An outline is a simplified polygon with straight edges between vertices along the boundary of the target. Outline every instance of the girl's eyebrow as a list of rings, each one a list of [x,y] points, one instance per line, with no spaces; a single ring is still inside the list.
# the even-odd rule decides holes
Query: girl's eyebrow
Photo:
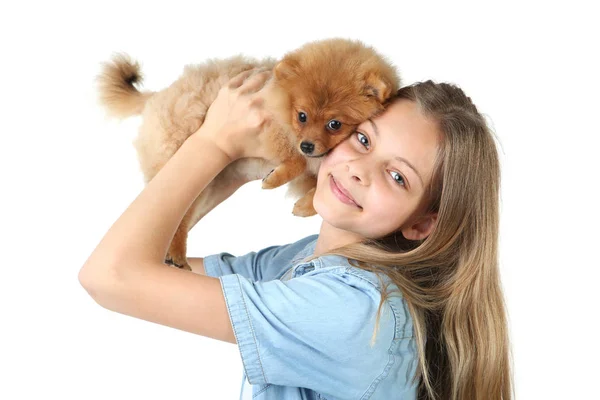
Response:
[[[419,179],[421,183],[422,188],[424,185],[422,177],[415,167],[406,159],[400,156],[395,156],[394,158],[399,161],[404,163],[409,167],[412,169]],[[373,120],[369,119],[368,120],[371,124],[376,137],[379,138],[379,132],[377,127]]]

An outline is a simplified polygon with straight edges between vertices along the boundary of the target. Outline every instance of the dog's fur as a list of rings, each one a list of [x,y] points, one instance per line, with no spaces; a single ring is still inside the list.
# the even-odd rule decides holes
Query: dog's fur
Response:
[[[273,68],[273,77],[265,84],[267,92],[266,106],[273,116],[273,122],[265,127],[268,159],[248,158],[237,160],[226,167],[206,188],[194,202],[180,224],[170,246],[166,261],[191,271],[186,256],[188,232],[199,220],[233,192],[237,187],[234,183],[255,180],[263,177],[263,188],[275,188],[289,181],[288,193],[301,199],[295,203],[293,213],[299,216],[310,216],[316,213],[312,205],[317,172],[323,155],[353,132],[357,125],[382,111],[385,103],[401,84],[395,68],[371,48],[357,41],[341,39],[330,39],[309,43],[283,57],[279,62],[270,58],[259,60],[239,55],[228,59],[208,61],[200,65],[186,66],[181,77],[170,86],[158,92],[139,92],[134,85],[141,82],[140,66],[124,54],[118,54],[109,62],[104,64],[102,72],[98,77],[100,101],[110,115],[121,118],[142,114],[143,118],[139,133],[134,143],[146,184],[151,180],[190,135],[199,129],[209,107],[216,97],[219,89],[240,72],[259,67]],[[300,122],[299,112],[306,113],[306,122]]]

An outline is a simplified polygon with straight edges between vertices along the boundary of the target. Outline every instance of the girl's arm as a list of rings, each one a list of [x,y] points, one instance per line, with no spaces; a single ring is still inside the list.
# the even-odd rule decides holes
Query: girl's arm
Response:
[[[199,274],[206,275],[206,272],[204,266],[204,258],[202,257],[188,257],[187,259],[189,264],[191,268],[193,273]]]
[[[164,260],[171,240],[181,220],[196,197],[229,162],[227,156],[214,144],[192,135],[163,167],[109,230],[85,263],[79,274],[79,280],[96,302],[107,309],[160,324],[225,341],[235,343],[219,280],[212,277],[192,273],[165,265]]]
[[[189,137],[112,226],[81,268],[78,278],[82,285],[101,306],[114,311],[197,334],[235,343],[235,339],[229,318],[219,279],[166,266],[164,260],[171,240],[184,215],[198,195],[229,163],[238,158],[257,155],[243,151],[255,147],[258,139],[252,136],[260,131],[262,120],[257,115],[260,102],[247,100],[254,97],[252,89],[262,85],[267,76],[263,73],[243,81],[248,75],[241,75],[231,80],[234,84],[221,92],[209,110],[205,123],[198,132]]]

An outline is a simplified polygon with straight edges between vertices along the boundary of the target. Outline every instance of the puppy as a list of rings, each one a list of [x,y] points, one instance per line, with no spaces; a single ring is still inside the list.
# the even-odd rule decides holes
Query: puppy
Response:
[[[121,118],[142,114],[142,123],[137,138],[133,141],[146,185],[190,135],[199,129],[209,107],[216,97],[219,90],[233,77],[246,70],[262,67],[273,69],[273,76],[266,84],[266,107],[273,117],[271,122],[265,126],[267,158],[243,158],[229,164],[205,189],[194,202],[184,217],[174,236],[165,261],[183,269],[191,270],[186,257],[188,233],[199,220],[239,187],[235,184],[263,178],[262,187],[266,189],[278,187],[290,181],[287,194],[300,199],[294,205],[293,214],[299,216],[310,216],[316,213],[312,204],[321,157],[352,133],[358,124],[383,111],[385,103],[400,85],[400,80],[394,67],[372,48],[358,41],[335,38],[308,43],[277,61],[271,58],[257,59],[240,55],[226,59],[213,59],[201,64],[186,66],[180,78],[167,88],[157,92],[140,91],[133,85],[141,83],[140,66],[124,54],[117,54],[110,62],[104,63],[98,78],[100,102],[110,116]]]

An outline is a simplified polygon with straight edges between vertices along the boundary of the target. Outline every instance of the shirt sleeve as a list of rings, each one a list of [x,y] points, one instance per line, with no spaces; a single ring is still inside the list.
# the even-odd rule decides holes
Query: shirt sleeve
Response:
[[[294,256],[306,246],[310,241],[315,240],[317,235],[312,235],[292,243],[271,246],[239,256],[226,252],[206,256],[203,260],[205,271],[208,276],[217,277],[233,274],[238,274],[245,278],[255,281],[276,279],[288,269],[292,267],[291,263],[294,261]]]
[[[259,250],[258,252],[254,251],[248,253],[240,256],[235,256],[227,252],[216,254],[205,257],[203,261],[206,274],[210,276],[217,277],[233,274],[237,274],[253,281],[264,279],[261,267],[265,268],[266,266],[271,265],[273,259],[281,249],[282,246],[272,246]]]
[[[377,339],[372,347],[370,343],[381,293],[369,283],[352,274],[346,273],[346,267],[339,267],[335,272],[318,270],[287,281],[274,280],[266,282],[254,282],[238,274],[220,276],[228,311],[248,381],[252,384],[269,384],[309,388],[325,395],[329,394],[338,398],[360,398],[368,387],[381,378],[390,362],[389,351],[392,345],[394,336],[394,320],[390,313],[382,313]]]

